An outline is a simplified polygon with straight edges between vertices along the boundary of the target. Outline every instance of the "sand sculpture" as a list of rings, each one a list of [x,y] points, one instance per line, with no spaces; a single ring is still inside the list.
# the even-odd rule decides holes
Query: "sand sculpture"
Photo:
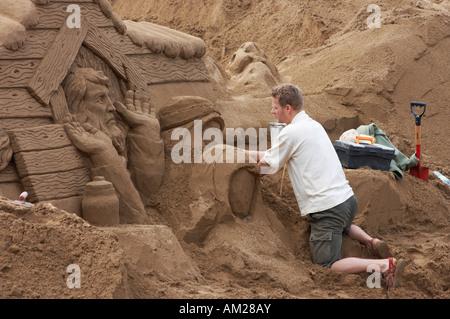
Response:
[[[2,35],[10,40],[3,43],[1,55],[3,86],[0,90],[1,108],[1,152],[0,191],[8,198],[17,198],[20,192],[27,191],[31,203],[49,202],[57,207],[76,214],[99,226],[111,226],[117,224],[147,224],[152,222],[152,217],[147,215],[145,204],[160,188],[164,178],[177,181],[179,169],[171,163],[170,152],[176,142],[170,137],[175,128],[186,128],[193,134],[199,124],[203,132],[209,128],[224,130],[224,122],[213,102],[212,86],[205,63],[200,59],[206,52],[203,40],[158,25],[122,20],[113,13],[108,1],[68,1],[32,3],[28,1],[18,2],[29,9],[30,21],[39,21],[19,39],[5,30]],[[258,175],[253,164],[218,165],[202,163],[193,167],[184,164],[183,171],[196,191],[191,194],[191,217],[184,220],[181,233],[186,242],[201,243],[213,228],[221,222],[233,221],[233,216],[244,218],[261,206],[261,190],[257,187]],[[256,44],[251,44],[249,49],[235,60],[249,64],[255,59],[265,66],[268,62]],[[70,28],[68,4],[78,4],[81,9],[79,28]],[[217,141],[217,152],[224,152],[223,141]],[[119,216],[114,212],[117,199]],[[249,53],[254,57],[250,61],[245,58]],[[14,38],[17,45],[11,45]]]
[[[0,39],[0,126],[0,190],[6,197],[15,198],[24,190],[29,193],[28,200],[33,203],[50,202],[60,208],[81,215],[81,202],[86,184],[101,175],[114,185],[120,201],[120,223],[142,223],[146,221],[144,202],[160,187],[164,172],[164,143],[160,136],[160,124],[156,114],[174,96],[188,95],[212,100],[212,91],[207,70],[201,58],[206,52],[203,41],[189,35],[149,23],[124,22],[115,14],[108,0],[78,1],[3,1],[0,5],[1,20]],[[199,105],[196,100],[185,99],[185,104],[191,102],[189,115],[207,115],[213,113],[211,101],[206,114]],[[178,122],[176,118],[163,117],[163,128],[174,127],[164,121]],[[178,117],[186,115],[178,112]]]
[[[205,157],[205,163],[176,165],[170,158],[170,152],[176,142],[172,137],[173,130],[183,128],[192,134],[214,128],[224,132],[225,124],[214,103],[213,86],[206,66],[202,59],[206,52],[204,42],[192,36],[153,24],[121,20],[112,10],[108,0],[33,1],[21,0],[11,7],[9,2],[1,4],[2,20],[0,56],[0,195],[15,200],[23,190],[29,194],[28,201],[37,205],[35,209],[50,209],[55,215],[54,207],[76,214],[95,226],[106,226],[120,238],[120,242],[132,264],[146,264],[145,268],[171,278],[199,280],[201,275],[179,245],[173,231],[187,243],[201,244],[211,232],[221,224],[231,225],[251,215],[258,221],[269,224],[276,233],[283,237],[283,227],[272,212],[264,207],[256,164],[250,162],[221,165]],[[181,221],[176,230],[158,224],[154,207],[177,199],[184,205],[189,205],[189,215]],[[218,139],[211,153],[224,155],[231,146]],[[14,22],[18,29],[9,28],[10,18],[17,11],[26,12],[27,16]],[[69,4],[79,6],[81,14],[78,18],[75,11],[70,12]],[[173,189],[186,186],[190,191],[173,193]],[[203,138],[202,147],[211,142]],[[150,248],[158,246],[159,253]]]
[[[241,94],[246,91],[250,91],[254,97],[266,97],[268,90],[280,83],[286,82],[282,75],[278,71],[275,65],[266,55],[257,43],[253,42],[248,42],[241,45],[231,58],[226,70],[230,77],[230,82],[234,84],[230,89],[237,92],[242,91]]]
[[[160,128],[158,121],[154,115],[149,114],[149,105],[148,101],[141,102],[137,92],[127,91],[127,107],[119,102],[115,102],[116,108],[111,100],[108,87],[109,79],[100,72],[90,68],[77,68],[69,75],[65,85],[65,91],[68,101],[70,113],[77,117],[68,116],[64,125],[70,139],[78,149],[89,156],[92,167],[91,171],[94,176],[103,176],[114,185],[120,199],[120,214],[122,223],[143,223],[145,219],[145,209],[139,194],[144,198],[157,191],[161,183],[164,170],[164,157],[163,143],[159,136]],[[117,110],[126,122],[123,126],[129,128],[127,133],[121,130],[115,120],[115,110]]]

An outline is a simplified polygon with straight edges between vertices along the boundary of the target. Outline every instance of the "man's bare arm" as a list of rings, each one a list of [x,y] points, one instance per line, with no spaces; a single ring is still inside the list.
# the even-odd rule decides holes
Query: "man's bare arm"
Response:
[[[265,153],[265,151],[250,151],[246,150],[244,151],[255,160],[258,162],[264,157]]]

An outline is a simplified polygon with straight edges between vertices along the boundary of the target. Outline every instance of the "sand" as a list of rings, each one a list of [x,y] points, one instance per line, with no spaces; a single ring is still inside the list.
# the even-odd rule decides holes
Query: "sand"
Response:
[[[93,227],[78,217],[46,204],[25,208],[13,205],[10,199],[2,197],[0,203],[0,298],[261,298],[362,299],[449,298],[450,266],[450,189],[432,174],[434,170],[450,177],[447,124],[450,120],[449,99],[450,1],[377,1],[382,13],[381,28],[367,29],[367,1],[279,1],[233,0],[206,2],[191,0],[170,1],[114,0],[111,5],[123,19],[153,22],[200,37],[206,41],[208,52],[205,58],[218,99],[215,103],[228,128],[266,127],[271,120],[269,90],[272,85],[287,81],[300,85],[305,95],[306,111],[326,127],[332,141],[346,130],[375,122],[384,131],[399,150],[409,157],[414,151],[414,120],[408,106],[412,100],[427,101],[428,108],[422,122],[422,164],[431,170],[428,184],[404,171],[404,178],[398,181],[391,172],[363,168],[343,169],[359,201],[359,210],[355,222],[373,236],[385,240],[397,258],[402,258],[408,263],[401,288],[387,291],[383,281],[380,288],[369,289],[367,285],[368,273],[353,275],[339,274],[313,264],[309,252],[309,222],[300,215],[288,176],[284,179],[283,192],[280,196],[281,173],[257,178],[258,191],[253,199],[256,209],[246,218],[235,218],[228,214],[214,215],[215,199],[223,200],[223,185],[204,172],[229,173],[220,165],[176,165],[171,163],[170,150],[166,150],[166,174],[161,189],[146,204],[149,225],[110,227]],[[344,256],[372,257],[366,248],[345,237],[342,252]],[[69,289],[66,281],[71,274],[66,268],[75,263],[81,268],[81,289]],[[206,209],[211,215],[197,215]]]

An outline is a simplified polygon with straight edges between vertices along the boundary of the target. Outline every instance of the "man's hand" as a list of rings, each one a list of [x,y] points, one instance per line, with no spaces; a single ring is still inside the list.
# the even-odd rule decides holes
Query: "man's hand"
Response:
[[[260,171],[261,176],[267,175],[265,174],[264,174],[261,172],[265,170],[262,168],[266,168],[271,166],[264,161],[265,160],[260,160],[257,165],[259,166],[257,167],[261,170]]]
[[[246,153],[250,156],[256,161],[258,162],[264,157],[265,153],[265,151],[254,151],[246,150]]]
[[[160,127],[159,122],[149,104],[148,99],[144,98],[138,93],[130,90],[126,92],[125,99],[125,106],[123,103],[116,101],[114,105],[117,111],[128,125],[132,128],[140,128],[144,127],[152,131],[151,133],[159,136],[160,132]]]

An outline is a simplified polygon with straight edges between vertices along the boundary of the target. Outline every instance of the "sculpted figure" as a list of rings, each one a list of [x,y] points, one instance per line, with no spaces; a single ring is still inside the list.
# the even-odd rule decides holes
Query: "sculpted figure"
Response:
[[[161,184],[164,171],[164,144],[160,136],[160,125],[158,120],[150,110],[148,101],[140,97],[138,93],[131,91],[127,91],[124,103],[118,101],[112,102],[109,93],[109,80],[102,72],[89,68],[77,68],[65,79],[64,88],[71,115],[65,119],[65,128],[68,135],[76,147],[90,157],[92,165],[91,169],[94,176],[102,176],[114,185],[119,198],[121,223],[144,223],[146,214],[143,203],[149,196],[157,191]]]

